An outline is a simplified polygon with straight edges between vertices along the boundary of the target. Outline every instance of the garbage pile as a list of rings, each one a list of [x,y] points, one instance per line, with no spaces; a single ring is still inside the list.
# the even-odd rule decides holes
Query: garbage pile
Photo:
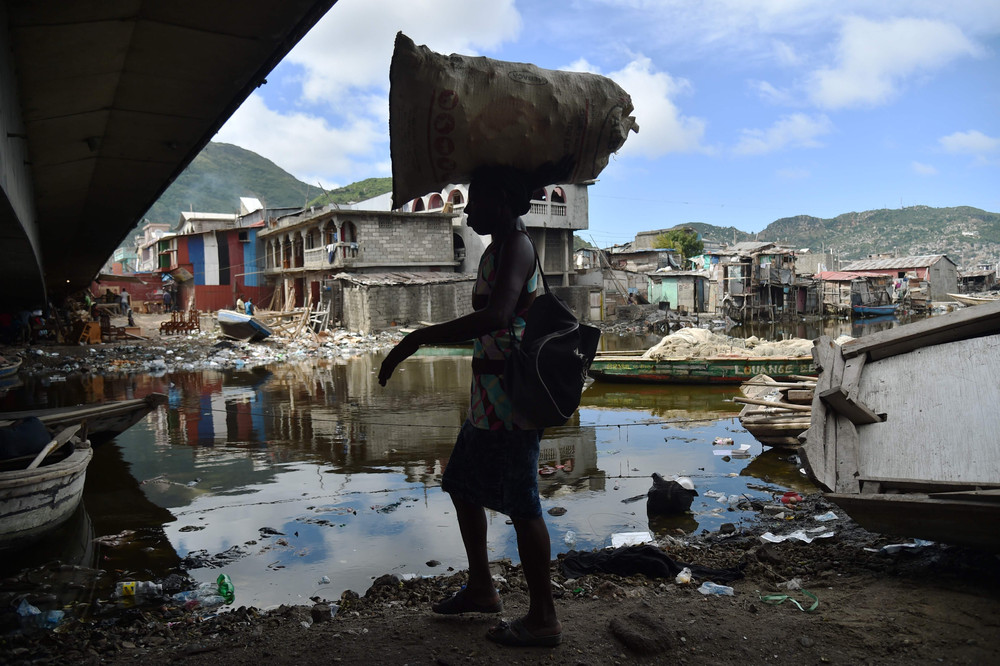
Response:
[[[22,376],[44,376],[48,382],[64,381],[72,373],[86,373],[104,376],[141,373],[156,376],[178,371],[246,369],[290,361],[312,359],[342,359],[391,347],[402,338],[398,332],[383,332],[367,334],[335,329],[318,333],[313,337],[288,339],[270,338],[260,342],[244,342],[220,339],[217,331],[197,331],[190,334],[164,337],[124,344],[51,347],[36,347],[23,352]]]

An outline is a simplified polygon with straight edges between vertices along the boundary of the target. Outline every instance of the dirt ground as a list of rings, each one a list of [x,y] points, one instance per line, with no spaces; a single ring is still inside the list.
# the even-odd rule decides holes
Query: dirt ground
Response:
[[[98,663],[275,664],[377,663],[382,664],[498,664],[521,663],[586,664],[678,663],[689,664],[1000,664],[1000,579],[997,555],[937,544],[888,552],[882,547],[910,541],[868,533],[846,518],[830,524],[834,538],[766,544],[758,538],[764,530],[782,534],[797,526],[810,528],[809,517],[833,507],[814,494],[796,513],[802,524],[778,525],[768,517],[731,535],[710,534],[661,541],[659,547],[674,561],[720,569],[741,566],[745,577],[732,583],[735,596],[705,596],[696,591],[702,580],[679,586],[673,579],[591,573],[567,580],[558,559],[552,563],[553,580],[563,631],[563,643],[556,648],[509,648],[487,641],[485,632],[497,619],[497,615],[441,616],[430,613],[430,603],[461,586],[465,574],[408,581],[385,575],[360,597],[345,591],[334,618],[325,599],[311,607],[283,607],[267,612],[245,607],[202,619],[158,603],[65,623],[55,631],[31,635],[15,633],[0,638],[0,662],[12,664]],[[519,569],[506,561],[493,564],[508,619],[526,612],[528,597]],[[795,579],[819,600],[814,611],[808,594],[780,587]],[[779,604],[765,602],[760,597],[779,594],[800,601],[802,611],[789,600]]]

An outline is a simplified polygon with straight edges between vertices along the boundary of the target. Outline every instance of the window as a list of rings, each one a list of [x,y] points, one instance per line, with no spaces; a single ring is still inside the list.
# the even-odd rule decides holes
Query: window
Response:
[[[428,209],[431,210],[443,208],[444,204],[443,200],[440,194],[436,193],[430,196],[428,204]]]
[[[539,188],[533,192],[531,196],[531,200],[538,201],[546,201],[547,197],[546,192],[544,188]]]
[[[566,199],[564,190],[560,187],[556,187],[552,189],[551,201],[554,203],[566,203]]]
[[[422,198],[419,198],[414,200],[412,208],[412,212],[420,212],[425,210],[424,204]]]
[[[461,191],[457,189],[450,191],[449,200],[454,206],[458,206],[464,204],[464,198]]]
[[[242,243],[248,243],[249,241],[248,235],[248,231],[244,230],[238,232],[238,241]]]

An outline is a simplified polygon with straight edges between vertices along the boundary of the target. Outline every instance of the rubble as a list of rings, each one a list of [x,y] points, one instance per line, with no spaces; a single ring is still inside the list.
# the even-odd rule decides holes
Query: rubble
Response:
[[[273,336],[261,342],[242,342],[222,338],[217,325],[186,334],[161,336],[154,332],[148,338],[100,344],[68,345],[47,344],[29,347],[6,349],[3,354],[19,353],[23,359],[20,375],[41,377],[47,382],[63,381],[68,376],[75,373],[102,375],[133,374],[141,373],[158,376],[180,371],[247,369],[297,360],[341,359],[392,347],[403,337],[398,330],[366,334],[334,328],[305,336],[289,337]],[[135,314],[136,323],[146,332],[158,331],[159,322],[164,316]]]

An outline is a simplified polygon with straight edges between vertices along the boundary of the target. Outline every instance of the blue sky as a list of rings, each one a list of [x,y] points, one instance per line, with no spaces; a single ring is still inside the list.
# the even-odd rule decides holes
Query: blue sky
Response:
[[[533,63],[543,68],[595,72],[612,78],[632,96],[640,132],[631,135],[590,190],[590,230],[582,233],[602,246],[629,241],[639,231],[698,221],[755,233],[777,218],[805,214],[826,218],[846,212],[917,205],[942,206],[968,205],[1000,213],[1000,2],[993,0],[578,0],[339,0],[217,134],[215,140],[239,145],[266,157],[303,181],[334,188],[369,177],[390,175],[388,124],[388,71],[396,31],[435,51]]]

